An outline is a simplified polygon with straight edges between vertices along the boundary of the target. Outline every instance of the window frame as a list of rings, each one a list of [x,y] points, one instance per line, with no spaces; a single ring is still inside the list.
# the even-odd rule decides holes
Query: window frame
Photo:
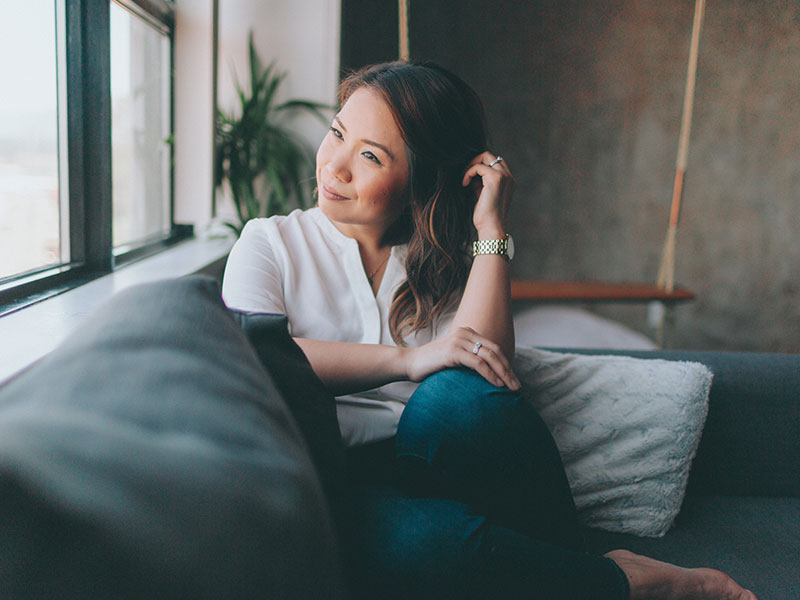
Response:
[[[193,226],[175,224],[174,143],[170,144],[169,195],[170,230],[167,234],[115,249],[112,240],[112,198],[110,52],[110,3],[114,2],[155,27],[169,38],[170,135],[174,137],[174,2],[170,0],[65,0],[66,57],[67,181],[59,181],[59,187],[67,185],[68,215],[69,260],[64,263],[0,279],[0,316],[68,290],[111,272],[118,267],[153,254],[193,235]]]

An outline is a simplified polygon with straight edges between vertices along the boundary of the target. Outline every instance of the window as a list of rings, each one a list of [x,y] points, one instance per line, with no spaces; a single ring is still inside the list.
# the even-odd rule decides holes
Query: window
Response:
[[[59,99],[59,74],[63,77],[64,52],[59,43],[63,41],[63,2],[35,2],[22,4],[6,3],[0,7],[0,79],[4,82],[3,100],[0,106],[0,279],[70,260],[62,247],[62,236],[59,158],[59,105],[63,106],[63,99]]]
[[[170,225],[170,73],[170,42],[168,31],[150,24],[117,5],[112,3],[110,15],[111,45],[110,50],[111,68],[113,241],[114,248],[136,244],[148,239],[162,237],[169,233]]]
[[[167,0],[40,0],[0,6],[0,75],[4,89],[0,112],[0,315],[108,272],[118,265],[150,253],[186,236],[192,229],[175,225],[172,216],[172,78],[173,3]]]

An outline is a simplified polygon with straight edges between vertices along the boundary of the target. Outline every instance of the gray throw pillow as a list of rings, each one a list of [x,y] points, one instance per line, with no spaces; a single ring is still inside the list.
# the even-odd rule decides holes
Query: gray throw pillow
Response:
[[[342,586],[337,543],[327,503],[304,440],[281,394],[220,298],[217,284],[206,278],[191,278],[141,285],[118,294],[55,351],[0,388],[0,578],[0,598],[341,598]]]

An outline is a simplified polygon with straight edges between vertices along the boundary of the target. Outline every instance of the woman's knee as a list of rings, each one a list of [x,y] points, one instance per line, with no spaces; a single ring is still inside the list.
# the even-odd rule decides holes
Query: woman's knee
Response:
[[[562,531],[571,530],[574,520],[574,506],[557,447],[548,429],[534,408],[518,393],[483,382],[479,375],[466,372],[447,371],[422,384],[408,404],[399,423],[396,440],[396,472],[398,484],[411,495],[430,495],[455,498],[466,503],[495,522],[516,530],[540,534],[543,539],[563,539]]]
[[[532,409],[520,395],[506,388],[498,388],[488,382],[476,372],[464,369],[451,369],[437,372],[423,382],[409,400],[398,426],[397,445],[399,454],[418,454],[423,458],[432,459],[431,453],[447,448],[453,451],[483,451],[483,446],[493,444],[498,437],[511,435],[510,426],[524,413]]]

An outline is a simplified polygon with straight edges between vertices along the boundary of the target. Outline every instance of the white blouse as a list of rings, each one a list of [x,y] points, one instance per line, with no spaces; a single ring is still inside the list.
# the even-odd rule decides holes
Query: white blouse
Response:
[[[243,311],[287,314],[291,336],[318,340],[393,345],[388,323],[390,305],[395,292],[405,279],[405,245],[392,248],[378,292],[374,294],[362,264],[357,241],[346,236],[335,227],[319,208],[296,210],[289,215],[249,220],[231,251],[225,270],[222,289],[223,300],[230,308]],[[344,442],[352,446],[388,438],[394,434],[405,403],[418,385],[410,382],[395,382],[367,392],[337,397],[337,413]],[[433,326],[417,332],[405,340],[410,347],[419,346],[446,332],[454,316],[453,311],[437,319]]]

